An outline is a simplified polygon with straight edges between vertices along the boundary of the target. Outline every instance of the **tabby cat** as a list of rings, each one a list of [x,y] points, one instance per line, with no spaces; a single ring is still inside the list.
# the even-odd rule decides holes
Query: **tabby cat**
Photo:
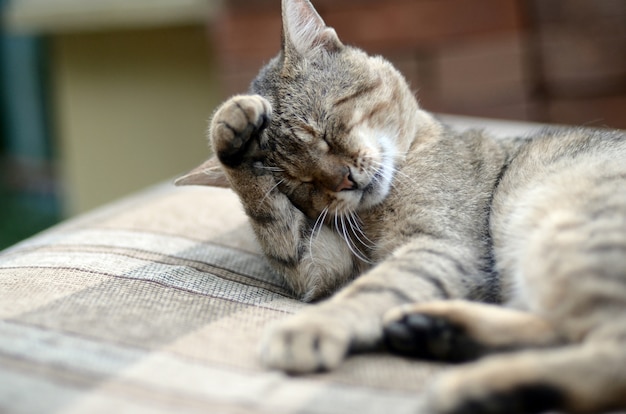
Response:
[[[384,343],[393,351],[421,358],[460,362],[483,358],[443,374],[424,396],[424,413],[526,413],[557,409],[579,414],[626,407],[626,135],[619,131],[563,128],[546,130],[532,137],[496,139],[481,131],[456,133],[420,109],[404,78],[387,61],[343,44],[332,29],[327,27],[308,0],[283,0],[283,37],[281,53],[259,72],[248,94],[231,97],[218,108],[211,121],[209,135],[216,156],[180,180],[179,184],[228,185],[238,194],[266,256],[295,295],[308,302],[335,294],[276,326],[263,341],[261,356],[265,366],[297,374],[336,368],[350,351],[372,349]]]

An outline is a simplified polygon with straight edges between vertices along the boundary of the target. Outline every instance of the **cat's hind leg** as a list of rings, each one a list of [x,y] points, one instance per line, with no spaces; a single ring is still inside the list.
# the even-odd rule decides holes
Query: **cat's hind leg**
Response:
[[[426,412],[441,414],[489,414],[493,413],[522,414],[540,413],[552,410],[565,411],[569,413],[596,413],[626,408],[626,348],[623,343],[616,341],[567,346],[560,348],[527,351],[511,354],[502,354],[488,357],[478,362],[458,367],[442,375],[425,396]]]
[[[560,343],[559,336],[548,322],[536,315],[499,306],[463,300],[447,300],[405,305],[389,311],[385,317],[384,326],[385,341],[390,349],[395,352],[419,358],[441,360],[451,362],[463,362],[475,359],[490,353],[514,350],[529,347],[544,347]]]
[[[497,306],[460,300],[450,300],[400,306],[388,312],[385,318],[384,331],[386,342],[392,350],[416,357],[461,362],[484,356],[480,361],[458,366],[438,378],[424,398],[424,412],[434,414],[489,414],[494,413],[521,414],[540,413],[551,410],[561,410],[571,413],[593,413],[626,408],[626,345],[619,326],[609,329],[614,335],[590,336],[585,342],[561,346],[562,339],[545,320],[533,314]],[[623,315],[616,313],[614,324],[620,325]],[[514,352],[521,347],[536,348]]]

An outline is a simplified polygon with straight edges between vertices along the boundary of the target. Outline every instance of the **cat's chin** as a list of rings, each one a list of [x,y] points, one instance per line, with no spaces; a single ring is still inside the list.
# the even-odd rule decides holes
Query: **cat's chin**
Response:
[[[389,194],[391,186],[391,181],[386,174],[382,173],[374,176],[368,184],[361,189],[345,192],[337,193],[336,197],[339,205],[338,211],[351,212],[349,211],[360,212],[365,211],[383,202]]]
[[[361,211],[369,209],[383,202],[389,193],[390,187],[390,182],[382,178],[378,180],[374,180],[366,187],[362,191],[361,199],[357,210]]]
[[[388,195],[391,187],[390,181],[385,174],[377,174],[363,189],[340,193],[336,195],[341,202],[345,210],[354,211],[358,212],[367,210],[383,202]]]
[[[371,131],[371,136],[374,137],[378,147],[376,151],[377,155],[375,158],[378,166],[369,180],[369,183],[365,185],[361,191],[360,201],[357,210],[362,211],[369,209],[383,202],[389,194],[395,173],[395,154],[399,151],[390,137],[394,135],[380,130]]]

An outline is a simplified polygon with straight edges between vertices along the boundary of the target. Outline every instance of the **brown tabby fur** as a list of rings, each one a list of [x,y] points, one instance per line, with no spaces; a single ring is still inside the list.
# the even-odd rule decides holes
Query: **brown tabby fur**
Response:
[[[559,409],[579,414],[626,407],[626,136],[620,131],[581,129],[552,129],[527,138],[496,139],[481,131],[454,132],[420,109],[403,77],[386,60],[343,45],[333,30],[327,27],[307,0],[283,0],[283,49],[260,73],[248,94],[230,98],[214,113],[209,133],[216,157],[181,179],[181,183],[230,185],[239,196],[268,259],[296,295],[309,302],[339,292],[272,329],[262,345],[262,360],[267,367],[298,373],[334,368],[354,349],[371,349],[385,341],[391,350],[423,358],[464,361],[485,357],[441,376],[424,398],[424,413],[523,413]]]

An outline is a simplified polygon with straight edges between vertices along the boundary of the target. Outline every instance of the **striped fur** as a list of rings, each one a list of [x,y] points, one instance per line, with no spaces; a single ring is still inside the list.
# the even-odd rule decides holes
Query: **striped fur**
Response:
[[[269,331],[261,349],[265,366],[297,373],[336,368],[351,350],[377,348],[385,338],[392,349],[426,358],[468,360],[499,353],[441,376],[424,402],[427,412],[445,413],[486,412],[539,412],[556,408],[581,413],[626,407],[626,137],[622,132],[584,129],[551,129],[527,138],[495,139],[478,130],[457,134],[420,109],[402,76],[386,60],[343,45],[306,0],[283,0],[283,50],[260,72],[249,93],[228,99],[216,112],[210,126],[211,143],[230,185],[239,195],[265,253],[293,293],[310,302],[339,292]]]

